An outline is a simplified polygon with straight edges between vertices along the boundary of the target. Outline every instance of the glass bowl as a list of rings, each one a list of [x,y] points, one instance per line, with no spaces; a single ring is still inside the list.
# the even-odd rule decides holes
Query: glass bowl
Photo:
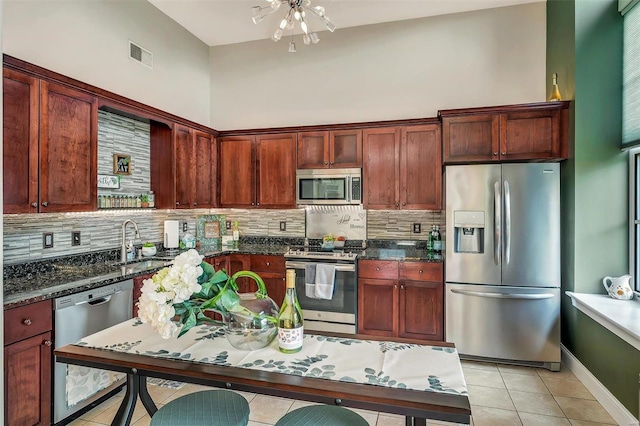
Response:
[[[277,318],[278,314],[278,307],[272,299],[268,297],[264,298],[257,297],[255,293],[243,293],[238,295],[240,298],[240,304],[253,313],[239,312],[230,312],[223,318],[225,323],[225,333],[228,341],[235,348],[241,350],[254,350],[263,348],[267,346],[273,341],[277,334],[277,324],[268,320],[266,316]]]

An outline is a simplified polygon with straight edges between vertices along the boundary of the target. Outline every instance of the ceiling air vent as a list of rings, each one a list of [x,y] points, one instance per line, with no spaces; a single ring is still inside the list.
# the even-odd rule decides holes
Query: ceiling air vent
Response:
[[[129,40],[129,55],[130,59],[134,60],[141,63],[149,68],[153,69],[153,54],[149,51]]]

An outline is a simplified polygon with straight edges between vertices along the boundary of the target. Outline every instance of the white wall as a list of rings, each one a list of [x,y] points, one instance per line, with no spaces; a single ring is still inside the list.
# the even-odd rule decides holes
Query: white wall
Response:
[[[284,35],[278,44],[268,40],[215,47],[211,47],[211,126],[219,130],[367,121],[410,118],[434,117],[440,109],[545,101],[546,31],[546,2],[353,28],[337,29],[335,33],[321,32],[318,45],[304,46],[299,35],[294,38],[299,52],[290,55],[287,50],[290,37]],[[272,25],[275,31],[277,22],[264,22],[259,25]],[[319,28],[315,22],[311,21],[312,28]]]
[[[110,0],[5,0],[3,33],[4,53],[160,109],[205,125],[209,125],[210,111],[210,79],[208,47],[145,0],[114,1]],[[128,58],[128,39],[154,53],[154,69],[151,70]]]

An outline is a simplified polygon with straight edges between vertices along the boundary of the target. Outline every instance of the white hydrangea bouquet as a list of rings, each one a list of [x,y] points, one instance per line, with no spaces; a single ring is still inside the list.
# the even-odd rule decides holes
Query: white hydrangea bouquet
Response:
[[[141,321],[150,324],[165,339],[173,337],[181,326],[178,338],[186,333],[191,327],[208,322],[217,322],[203,314],[207,309],[222,313],[223,319],[228,312],[241,313],[254,317],[265,318],[270,322],[277,322],[276,318],[262,314],[257,314],[240,305],[235,279],[242,276],[254,279],[261,290],[265,288],[264,283],[258,275],[250,271],[241,271],[229,277],[224,270],[215,271],[212,265],[202,261],[203,257],[196,250],[192,249],[177,256],[169,267],[165,267],[143,282],[142,294],[138,302],[138,314]]]

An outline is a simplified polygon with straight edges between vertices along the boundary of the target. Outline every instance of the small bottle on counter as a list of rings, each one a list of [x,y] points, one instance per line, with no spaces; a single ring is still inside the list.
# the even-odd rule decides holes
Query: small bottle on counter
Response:
[[[149,207],[150,208],[155,208],[155,195],[153,191],[149,191],[148,197]]]
[[[239,243],[239,234],[240,234],[238,225],[238,221],[234,221],[232,232],[233,238],[233,244],[235,248],[237,248]]]
[[[136,197],[136,201],[135,199],[136,204],[136,208],[141,208],[141,196],[139,195],[137,196]]]
[[[432,233],[433,239],[433,246],[434,258],[437,259],[441,259],[442,257],[442,242],[440,233],[438,225],[433,225]]]
[[[304,332],[302,311],[296,293],[296,274],[294,269],[288,269],[286,272],[286,292],[278,316],[278,345],[281,352],[289,354],[298,352],[302,349]]]

